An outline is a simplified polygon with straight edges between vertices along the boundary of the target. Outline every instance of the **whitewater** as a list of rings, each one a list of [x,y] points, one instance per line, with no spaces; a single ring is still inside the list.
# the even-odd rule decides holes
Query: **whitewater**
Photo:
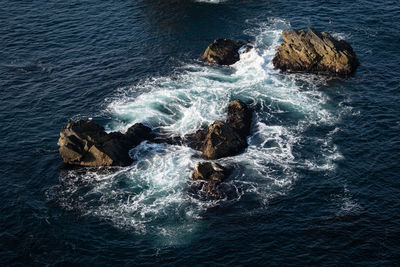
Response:
[[[182,137],[187,134],[192,133],[216,120],[225,120],[229,101],[240,98],[254,110],[251,134],[248,138],[249,147],[241,155],[215,160],[220,164],[231,167],[234,171],[221,187],[226,197],[220,200],[210,199],[204,193],[193,190],[195,183],[190,177],[195,163],[201,161],[200,152],[185,146],[143,143],[130,151],[131,157],[136,160],[131,166],[123,168],[95,168],[84,170],[69,170],[61,174],[61,184],[50,191],[49,198],[55,198],[65,209],[78,211],[85,216],[94,216],[110,222],[116,227],[142,235],[150,235],[163,244],[183,243],[190,236],[201,230],[203,218],[207,216],[207,210],[217,207],[240,206],[243,201],[247,207],[239,212],[248,214],[267,209],[270,199],[288,193],[299,177],[299,170],[317,170],[323,172],[335,172],[336,161],[344,158],[332,140],[338,129],[336,125],[342,116],[352,111],[344,105],[332,106],[329,97],[320,87],[330,81],[326,78],[313,75],[291,74],[284,75],[273,69],[271,61],[280,42],[282,30],[290,28],[290,24],[283,19],[271,18],[267,21],[247,20],[249,27],[244,33],[250,37],[255,49],[240,56],[240,61],[229,67],[211,66],[197,60],[182,63],[168,76],[150,78],[128,87],[119,88],[114,97],[105,99],[106,109],[102,112],[113,119],[105,126],[108,131],[124,131],[134,123],[142,122],[156,131]],[[314,136],[306,132],[315,127],[324,128],[325,136]],[[299,148],[311,144],[315,148],[307,154]]]

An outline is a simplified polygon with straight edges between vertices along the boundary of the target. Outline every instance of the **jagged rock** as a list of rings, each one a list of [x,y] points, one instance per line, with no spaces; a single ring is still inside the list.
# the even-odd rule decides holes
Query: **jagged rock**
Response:
[[[240,100],[234,100],[229,103],[228,112],[228,117],[226,121],[227,125],[228,124],[238,132],[242,137],[246,137],[250,132],[252,113],[251,109],[248,108],[247,105]]]
[[[70,122],[62,129],[58,143],[60,147],[59,151],[65,163],[73,165],[90,166],[126,166],[131,164],[132,160],[129,156],[129,150],[143,141],[151,137],[151,129],[140,123],[138,123],[130,127],[125,134],[118,132],[106,133],[103,127],[90,120],[85,120],[81,119],[76,121]]]
[[[184,139],[188,145],[203,152],[201,157],[208,159],[216,159],[235,155],[239,153],[245,148],[247,147],[247,142],[246,138],[250,131],[252,112],[241,100],[235,100],[230,102],[228,109],[228,117],[226,122],[216,121],[207,128],[200,129],[196,133],[185,136]]]
[[[224,122],[220,121],[216,121],[209,126],[208,130],[203,143],[201,150],[203,152],[202,157],[208,159],[216,159],[224,157],[231,156],[237,154],[243,150],[247,145],[246,139],[239,135],[237,131],[228,124]]]
[[[247,42],[241,41],[236,41],[229,39],[224,39],[218,38],[213,43],[208,46],[202,57],[202,61],[203,60],[210,63],[221,65],[231,65],[240,60],[239,49],[244,45],[243,53],[248,51],[253,47],[250,45],[246,45]]]
[[[204,141],[208,131],[208,127],[202,127],[202,128],[196,131],[195,133],[186,135],[184,138],[184,143],[188,145],[188,146],[201,151]]]
[[[216,163],[212,162],[197,162],[195,166],[192,176],[192,179],[197,180],[213,180],[218,182],[222,182],[225,179],[226,175],[226,169],[220,165]]]
[[[276,54],[273,60],[274,67],[285,71],[302,71],[314,73],[328,73],[340,76],[347,76],[354,73],[359,63],[359,62],[351,46],[345,40],[336,40],[328,33],[324,32],[320,33],[309,28],[307,32],[303,30],[298,31],[293,29],[282,31],[282,37],[284,42],[280,45]]]
[[[221,198],[222,196],[218,189],[218,185],[228,176],[228,170],[222,166],[216,163],[212,162],[198,162],[195,166],[192,176],[192,180],[201,180],[205,182],[206,193],[210,196],[217,198]]]

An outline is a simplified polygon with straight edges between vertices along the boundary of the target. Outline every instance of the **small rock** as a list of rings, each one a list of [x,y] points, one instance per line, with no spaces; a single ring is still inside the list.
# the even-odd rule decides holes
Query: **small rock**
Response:
[[[192,177],[193,180],[214,180],[220,182],[226,177],[226,169],[222,166],[216,163],[212,162],[199,162],[197,163],[196,163]]]
[[[243,46],[247,43],[243,41],[236,41],[229,39],[224,39],[218,38],[213,43],[208,46],[202,57],[202,61],[203,60],[210,63],[221,65],[231,65],[240,60],[239,49]],[[249,51],[252,47],[249,45],[245,47],[245,50]]]
[[[222,166],[216,163],[212,162],[198,162],[195,166],[192,176],[192,180],[200,180],[205,182],[205,187],[207,195],[211,196],[215,198],[222,198],[222,194],[218,191],[218,186],[228,175],[228,170]]]

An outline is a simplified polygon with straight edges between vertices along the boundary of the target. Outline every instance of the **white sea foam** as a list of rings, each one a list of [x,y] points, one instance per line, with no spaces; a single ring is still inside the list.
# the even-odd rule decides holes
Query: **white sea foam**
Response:
[[[299,177],[299,170],[330,171],[335,170],[335,161],[342,157],[332,139],[337,130],[334,125],[340,117],[342,107],[337,110],[327,108],[328,95],[317,89],[319,84],[324,84],[325,80],[314,75],[301,75],[297,74],[283,75],[273,69],[271,61],[280,42],[281,31],[291,26],[285,21],[273,18],[265,22],[247,21],[249,28],[245,33],[254,39],[254,49],[242,55],[240,61],[230,67],[212,67],[201,63],[182,64],[173,76],[152,78],[128,88],[121,88],[116,96],[108,101],[107,112],[116,119],[108,126],[110,130],[124,130],[133,123],[142,122],[155,129],[161,129],[175,135],[183,135],[194,132],[202,125],[207,125],[218,119],[225,120],[227,106],[230,100],[238,98],[249,102],[256,111],[248,148],[240,155],[219,160],[222,164],[236,166],[235,172],[224,185],[228,196],[222,201],[205,200],[189,193],[191,172],[200,152],[184,147],[143,143],[131,151],[136,160],[133,165],[115,172],[100,174],[96,171],[86,173],[84,187],[90,189],[81,193],[82,186],[77,180],[82,175],[73,171],[69,172],[64,181],[68,180],[60,201],[65,206],[78,204],[86,214],[106,219],[118,227],[134,229],[139,233],[151,233],[172,238],[170,242],[178,242],[172,237],[195,231],[202,213],[210,207],[224,203],[239,203],[244,195],[258,203],[262,209],[272,197],[286,193]],[[309,128],[329,125],[333,129],[325,136],[305,136]],[[308,156],[294,152],[296,148],[312,143],[316,148],[314,154]]]
[[[342,33],[332,32],[331,34],[335,39],[342,40],[347,40],[351,38],[351,34],[349,33]]]
[[[112,169],[111,170],[94,168],[81,173],[74,170],[68,171],[61,177],[62,185],[56,191],[57,200],[65,209],[78,210],[84,214],[101,218],[112,222],[116,227],[133,230],[140,234],[161,234],[169,240],[180,236],[185,233],[194,231],[200,212],[208,207],[212,203],[204,203],[192,197],[187,191],[187,178],[191,175],[190,170],[194,167],[193,155],[197,152],[187,147],[177,146],[169,146],[157,144],[149,144],[144,142],[131,151],[131,156],[137,161],[131,166],[126,168]],[[184,220],[185,224],[176,225],[176,221]]]

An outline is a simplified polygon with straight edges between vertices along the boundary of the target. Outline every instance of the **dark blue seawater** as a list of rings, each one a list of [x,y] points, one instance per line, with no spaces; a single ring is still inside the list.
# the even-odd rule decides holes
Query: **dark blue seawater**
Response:
[[[400,29],[400,5],[398,1],[347,0],[343,1],[178,1],[145,0],[133,1],[16,1],[0,0],[0,7],[0,213],[0,265],[160,265],[349,265],[392,266],[400,264]],[[131,151],[135,163],[125,168],[63,169],[57,143],[61,127],[70,119],[91,117],[110,131],[123,130],[135,122],[143,122],[154,129],[182,135],[196,131],[200,126],[225,117],[228,101],[237,98],[244,100],[256,110],[248,148],[243,154],[217,161],[235,169],[222,186],[226,196],[223,200],[210,200],[192,191],[190,177],[194,165],[199,159],[199,153],[187,147],[143,143]],[[292,28],[304,29],[309,27],[328,32],[352,45],[361,63],[353,78],[339,79],[300,74],[282,74],[272,68],[271,60],[280,42],[281,30]],[[218,37],[252,40],[256,48],[231,67],[208,67],[198,60],[207,45]]]

